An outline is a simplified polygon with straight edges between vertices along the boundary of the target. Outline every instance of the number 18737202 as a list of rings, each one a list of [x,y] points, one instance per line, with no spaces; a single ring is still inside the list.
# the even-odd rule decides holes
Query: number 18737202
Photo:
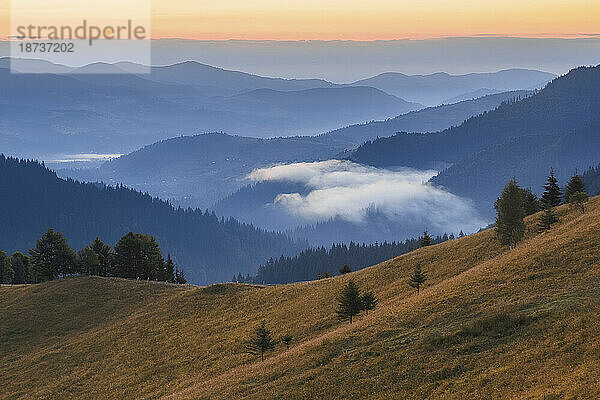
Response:
[[[37,42],[32,43],[19,43],[19,48],[22,53],[74,53],[74,43],[55,43]]]

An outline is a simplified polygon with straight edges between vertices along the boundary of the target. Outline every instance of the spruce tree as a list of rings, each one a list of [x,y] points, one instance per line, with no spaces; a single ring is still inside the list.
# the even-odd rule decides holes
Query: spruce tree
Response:
[[[428,234],[427,230],[425,230],[423,236],[419,238],[419,247],[421,248],[429,246],[433,244],[433,240],[431,236]]]
[[[167,259],[165,262],[166,275],[165,278],[166,281],[172,283],[177,283],[176,277],[175,274],[175,266],[170,256],[170,254],[169,253]]]
[[[540,220],[538,224],[538,232],[544,232],[550,229],[553,224],[559,222],[559,218],[556,215],[552,207],[546,206]]]
[[[14,274],[13,283],[17,284],[21,284],[28,283],[32,282],[31,273],[31,262],[29,258],[24,254],[20,252],[15,252],[10,258],[10,262],[15,275]]]
[[[571,206],[578,207],[583,215],[584,212],[585,214],[585,203],[589,200],[589,196],[584,192],[576,192],[571,195],[569,199],[569,203]]]
[[[554,175],[553,169],[551,169],[551,172],[547,179],[547,183],[543,186],[545,190],[541,198],[543,205],[548,205],[553,208],[562,204],[562,193],[560,188]]]
[[[270,351],[274,349],[277,342],[273,340],[271,331],[266,327],[266,321],[262,321],[261,323],[255,330],[254,336],[246,343],[246,349],[249,354],[256,355],[260,355],[262,363],[264,360],[264,354],[266,351]]]
[[[363,294],[361,298],[362,304],[362,309],[366,311],[367,315],[370,310],[374,310],[378,304],[378,300],[372,292],[368,291]]]
[[[353,317],[360,314],[363,308],[360,290],[357,284],[351,280],[344,288],[338,298],[338,304],[337,315],[340,320],[348,320],[351,325],[352,323]]]
[[[524,218],[525,214],[521,190],[513,178],[505,187],[501,196],[496,203],[497,214],[495,231],[499,240],[502,245],[508,245],[511,249],[523,238],[525,230]]]
[[[176,266],[175,275],[175,283],[179,285],[180,284],[186,284],[187,282],[183,271],[181,270]]]
[[[566,203],[570,203],[570,197],[574,194],[578,192],[585,192],[585,186],[580,176],[576,174],[569,181],[565,190],[564,199]]]
[[[99,276],[100,263],[97,254],[88,246],[81,250],[77,254],[77,259],[78,269],[77,273],[94,276]]]
[[[122,237],[115,246],[115,252],[114,263],[116,276],[131,279],[146,279],[153,280],[157,279],[164,280],[164,260],[160,249],[154,237],[130,232]]]
[[[524,210],[526,216],[532,215],[540,211],[541,209],[540,201],[534,193],[529,189],[522,189],[523,203]]]
[[[36,247],[29,250],[31,257],[33,275],[36,282],[56,279],[62,275],[67,275],[75,272],[76,268],[76,261],[74,252],[62,234],[49,228],[36,243]]]
[[[345,263],[342,268],[339,269],[339,273],[343,275],[347,274],[348,273],[353,272],[347,263]]]
[[[89,247],[96,254],[98,261],[98,266],[97,275],[102,276],[115,276],[114,265],[114,254],[110,246],[101,241],[99,237],[96,237]]]
[[[420,288],[427,279],[425,274],[422,272],[420,264],[416,264],[413,273],[410,277],[409,281],[409,285],[414,288],[417,289],[418,295],[420,294]]]
[[[281,341],[286,345],[286,349],[289,350],[290,346],[291,341],[292,343],[293,338],[291,334],[287,333],[281,337]]]
[[[9,258],[5,252],[0,250],[0,284],[12,284],[15,275]]]

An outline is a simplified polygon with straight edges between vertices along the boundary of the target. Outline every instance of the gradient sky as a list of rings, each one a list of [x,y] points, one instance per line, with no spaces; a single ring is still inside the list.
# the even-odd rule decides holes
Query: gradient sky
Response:
[[[410,1],[368,0],[254,0],[250,1],[230,0],[208,1],[186,0],[152,0],[152,33],[155,38],[173,37],[208,40],[244,39],[299,40],[365,40],[490,35],[533,37],[583,37],[600,33],[600,0],[414,0]],[[0,0],[0,37],[8,37],[9,0]],[[50,7],[53,2],[43,2]]]

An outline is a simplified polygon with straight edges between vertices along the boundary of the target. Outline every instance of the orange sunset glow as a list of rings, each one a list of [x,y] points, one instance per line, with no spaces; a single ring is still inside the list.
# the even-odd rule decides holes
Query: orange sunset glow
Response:
[[[384,40],[409,38],[416,39],[437,37],[491,35],[535,37],[584,37],[600,33],[600,2],[595,0],[531,0],[526,2],[519,0],[463,0],[450,2],[441,0],[394,1],[386,0],[359,1],[355,0],[331,0],[327,1],[307,0],[278,1],[274,0],[201,2],[186,0],[153,0],[152,5],[152,33],[154,38],[183,38],[209,40],[244,39],[297,40]],[[0,4],[0,37],[8,37],[10,8],[8,1],[4,0]]]

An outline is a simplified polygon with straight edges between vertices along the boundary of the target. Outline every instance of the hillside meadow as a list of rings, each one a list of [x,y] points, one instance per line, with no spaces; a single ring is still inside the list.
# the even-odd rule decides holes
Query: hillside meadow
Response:
[[[500,246],[491,230],[418,250],[361,271],[330,279],[279,286],[225,284],[197,287],[93,277],[80,277],[27,286],[3,286],[0,290],[0,378],[0,398],[83,399],[145,398],[150,399],[423,399],[486,399],[507,398],[530,399],[594,399],[600,396],[600,197],[590,200],[585,215],[564,205],[557,211],[562,221],[545,234],[535,233],[540,214],[529,217],[526,239],[512,251]],[[350,278],[380,299],[376,311],[358,317],[352,325],[338,321],[335,312],[337,295]],[[263,319],[278,337],[289,332],[294,338],[290,351],[280,344],[262,362],[244,352],[244,342]],[[420,296],[407,284],[410,273],[418,262],[428,277]]]

